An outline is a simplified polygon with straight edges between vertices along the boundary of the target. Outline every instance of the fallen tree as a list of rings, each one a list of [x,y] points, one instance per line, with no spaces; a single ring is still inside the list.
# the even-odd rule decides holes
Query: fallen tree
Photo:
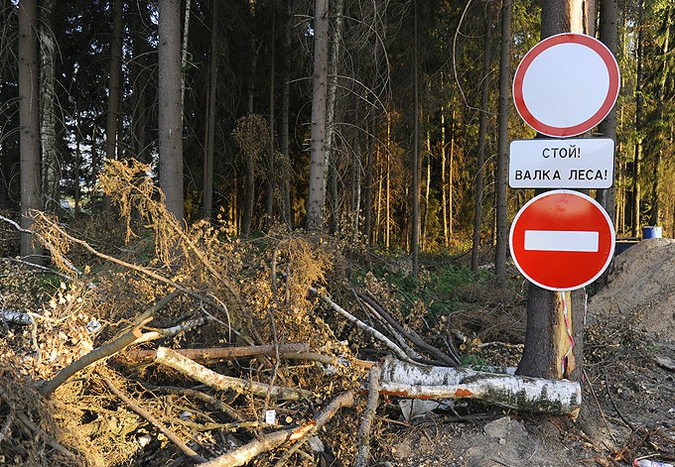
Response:
[[[457,368],[428,366],[387,358],[380,364],[380,394],[400,397],[430,399],[458,399],[469,398],[481,400],[497,406],[532,412],[547,413],[555,415],[567,415],[574,419],[578,416],[581,404],[581,387],[579,383],[566,380],[551,380],[497,373],[482,372],[466,368]]]

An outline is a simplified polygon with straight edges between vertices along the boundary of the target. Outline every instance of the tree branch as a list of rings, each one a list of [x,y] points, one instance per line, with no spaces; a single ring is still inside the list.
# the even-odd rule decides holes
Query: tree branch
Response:
[[[299,427],[291,429],[281,430],[267,434],[246,444],[235,450],[227,453],[201,465],[204,467],[235,467],[243,465],[250,461],[256,456],[262,453],[277,448],[287,441],[296,441],[322,428],[341,408],[352,407],[355,403],[355,391],[350,390],[334,398],[314,419]]]
[[[192,378],[210,387],[220,390],[232,390],[240,394],[248,391],[252,394],[259,397],[266,397],[269,385],[253,381],[225,376],[220,374],[181,355],[175,351],[164,347],[159,347],[156,352],[155,358],[155,362],[171,367]],[[296,388],[273,386],[271,396],[279,400],[300,400],[308,398],[312,396],[312,392]]]

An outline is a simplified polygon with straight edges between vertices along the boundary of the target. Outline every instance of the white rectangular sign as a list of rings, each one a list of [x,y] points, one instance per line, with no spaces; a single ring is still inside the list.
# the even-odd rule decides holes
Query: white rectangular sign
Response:
[[[599,138],[543,139],[515,140],[510,143],[509,168],[509,185],[513,188],[546,188],[605,189],[613,186],[614,174],[614,140]]]
[[[546,230],[525,230],[524,235],[524,250],[549,251],[588,252],[597,252],[599,243],[599,232],[593,231],[568,231]]]

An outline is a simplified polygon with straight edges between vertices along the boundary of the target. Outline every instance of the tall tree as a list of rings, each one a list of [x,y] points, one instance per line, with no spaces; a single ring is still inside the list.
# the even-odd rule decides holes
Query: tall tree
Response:
[[[43,209],[55,213],[59,205],[60,164],[58,158],[56,135],[56,114],[55,110],[57,97],[55,87],[55,64],[56,42],[51,19],[53,7],[53,0],[47,0],[42,2],[40,10],[39,41],[40,47],[40,131],[42,155],[42,177],[41,194],[43,201]]]
[[[601,41],[616,55],[618,48],[618,0],[601,0],[599,30],[599,36]],[[611,139],[616,143],[617,137],[617,115],[616,107],[613,107],[605,119],[598,127],[599,132],[603,137]],[[613,184],[609,189],[603,190],[598,190],[597,197],[599,202],[605,209],[612,220],[615,221],[615,197],[616,199],[615,185]],[[614,173],[619,173],[616,169]]]
[[[158,0],[159,20],[158,24],[159,36],[158,55],[159,75],[159,171],[160,185],[166,197],[166,207],[179,220],[184,217],[183,184],[183,142],[181,96],[181,39],[180,0]]]
[[[211,40],[210,51],[210,66],[208,92],[208,96],[205,132],[206,133],[204,153],[203,194],[203,217],[209,220],[213,212],[213,175],[215,144],[216,115],[218,67],[218,57],[219,53],[218,48],[218,0],[212,6]]]
[[[478,268],[482,219],[484,179],[485,152],[486,144],[488,108],[488,99],[490,91],[490,85],[489,76],[491,61],[492,1],[488,1],[485,5],[485,30],[483,54],[481,97],[481,105],[480,109],[478,143],[477,164],[477,169],[475,187],[476,192],[472,244],[471,267],[472,271],[476,272]]]
[[[526,334],[523,354],[517,370],[519,374],[557,379],[564,378],[580,382],[582,371],[583,341],[583,307],[580,303],[584,296],[577,292],[555,292],[543,289],[531,283],[528,289]],[[592,25],[587,22],[587,18],[595,18],[594,10],[589,10],[590,4],[576,0],[545,0],[542,4],[541,37],[545,38],[558,33],[571,32],[593,34]]]
[[[499,123],[498,162],[496,186],[497,193],[496,200],[496,230],[497,228],[495,255],[495,274],[499,283],[504,286],[506,275],[506,254],[508,243],[507,208],[507,173],[508,129],[508,119],[510,78],[511,20],[512,0],[504,0],[502,7],[502,17],[499,89]]]
[[[325,201],[326,163],[326,132],[328,72],[328,0],[315,0],[315,6],[313,30],[314,36],[314,59],[310,150],[309,191],[307,206],[307,230],[311,232],[321,232],[323,225],[323,210]]]
[[[33,224],[29,211],[41,209],[40,188],[41,173],[40,166],[40,154],[38,93],[37,26],[37,9],[36,0],[20,0],[19,5],[19,42],[18,49],[19,71],[19,102],[20,136],[21,202],[21,227],[26,230],[21,234],[21,256],[28,261],[42,262],[38,255],[39,249],[33,241],[33,235],[28,232]]]

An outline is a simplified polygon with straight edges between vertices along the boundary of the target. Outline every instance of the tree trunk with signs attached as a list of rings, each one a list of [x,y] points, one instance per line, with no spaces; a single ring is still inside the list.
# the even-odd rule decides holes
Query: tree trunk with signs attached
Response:
[[[559,379],[564,378],[580,382],[582,373],[584,291],[566,292],[553,292],[530,283],[528,291],[526,334],[523,354],[516,373],[522,375]],[[594,25],[587,22],[587,18],[595,18],[595,9],[590,3],[577,0],[545,0],[542,5],[542,16],[541,35],[542,39],[556,34],[568,32],[581,33],[592,35]]]

